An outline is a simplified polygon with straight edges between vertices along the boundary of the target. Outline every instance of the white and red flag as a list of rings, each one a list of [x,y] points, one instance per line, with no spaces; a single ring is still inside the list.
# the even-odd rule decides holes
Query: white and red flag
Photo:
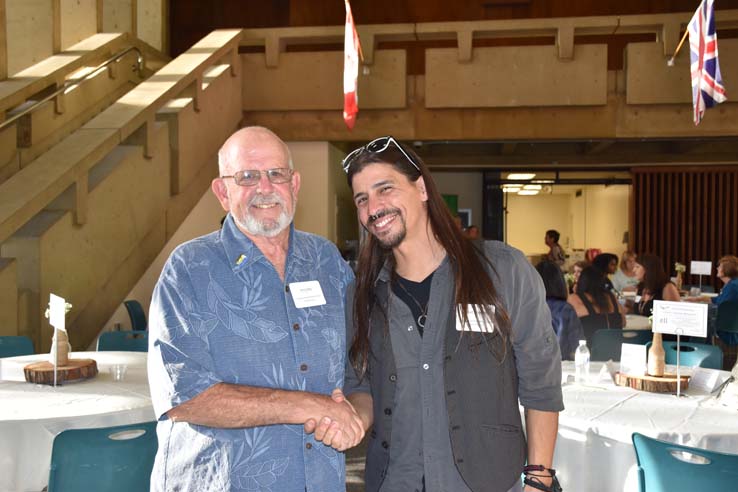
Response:
[[[695,125],[699,124],[706,109],[723,102],[727,99],[725,89],[723,85],[718,60],[718,48],[714,17],[714,0],[703,0],[690,21],[688,25],[691,65],[691,81],[692,85]]]
[[[345,0],[346,13],[344,47],[344,74],[343,78],[344,102],[343,117],[348,128],[353,129],[358,111],[358,104],[357,83],[359,67],[359,54],[361,49],[351,10],[349,0]]]

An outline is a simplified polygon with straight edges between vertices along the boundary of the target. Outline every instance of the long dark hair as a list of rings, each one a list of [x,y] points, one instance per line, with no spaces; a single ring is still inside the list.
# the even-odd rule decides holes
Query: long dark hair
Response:
[[[480,314],[473,307],[475,315],[495,321],[495,333],[500,335],[491,337],[504,358],[510,338],[510,319],[485,268],[484,261],[491,268],[489,262],[478,251],[471,240],[463,236],[436,187],[427,167],[411,149],[403,146],[404,153],[392,143],[380,152],[364,151],[359,153],[351,162],[347,172],[348,182],[351,187],[353,176],[371,164],[388,164],[410,181],[415,183],[422,175],[427,196],[427,214],[434,237],[446,251],[454,273],[456,313],[467,324],[467,310],[470,305],[483,306]],[[378,301],[375,289],[375,282],[386,261],[394,269],[394,257],[391,250],[383,248],[372,234],[368,234],[359,254],[354,301],[354,320],[356,331],[349,352],[349,357],[355,369],[363,376],[368,367],[369,341],[371,326],[371,316],[375,306],[379,307],[387,326],[388,314]],[[408,157],[413,158],[418,170],[408,161]],[[494,312],[488,307],[494,305]]]
[[[585,294],[589,294],[593,301],[593,304],[598,307],[601,313],[606,313],[610,312],[611,306],[611,296],[604,286],[602,272],[594,266],[588,266],[582,270],[578,281],[576,285],[576,293],[580,298],[584,299]],[[616,309],[616,306],[611,307]]]
[[[643,279],[637,286],[639,291],[646,290],[653,294],[660,293],[669,281],[668,276],[663,267],[663,263],[660,257],[652,254],[642,254],[637,256],[636,262],[643,267],[645,271]]]
[[[547,298],[552,298],[566,300],[568,296],[566,283],[562,272],[560,268],[556,263],[546,260],[537,263],[536,269],[542,278]]]

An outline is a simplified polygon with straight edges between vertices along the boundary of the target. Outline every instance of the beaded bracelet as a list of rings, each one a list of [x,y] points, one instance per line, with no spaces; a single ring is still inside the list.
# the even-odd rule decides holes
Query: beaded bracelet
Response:
[[[523,471],[526,476],[523,481],[524,484],[545,492],[561,492],[563,491],[556,477],[556,470],[547,468],[542,465],[526,465]],[[539,478],[552,478],[552,482],[550,486],[546,486]],[[544,472],[548,472],[549,475],[545,475],[533,473],[531,472]]]

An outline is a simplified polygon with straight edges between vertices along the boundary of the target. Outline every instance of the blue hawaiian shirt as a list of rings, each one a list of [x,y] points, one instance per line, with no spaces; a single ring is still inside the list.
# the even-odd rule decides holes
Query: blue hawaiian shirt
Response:
[[[164,268],[154,291],[150,314],[149,379],[154,409],[159,420],[157,428],[159,447],[151,479],[151,491],[212,491],[315,492],[345,491],[345,470],[344,455],[306,435],[301,425],[279,425],[234,429],[213,428],[168,420],[165,413],[219,382],[330,394],[332,390],[343,385],[345,344],[345,292],[354,275],[332,243],[320,237],[291,229],[284,283],[264,254],[237,228],[230,214],[221,230],[185,243],[173,252]],[[300,309],[296,307],[289,289],[290,282],[319,281],[326,301],[325,305]]]

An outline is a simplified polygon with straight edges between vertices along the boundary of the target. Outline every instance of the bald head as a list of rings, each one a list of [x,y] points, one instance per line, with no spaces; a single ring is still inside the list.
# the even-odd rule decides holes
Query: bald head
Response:
[[[264,152],[272,151],[282,155],[282,166],[287,166],[292,169],[293,165],[290,151],[288,147],[277,135],[267,128],[258,126],[241,128],[229,137],[218,152],[219,171],[221,175],[227,175],[240,169],[239,162],[258,160]]]

